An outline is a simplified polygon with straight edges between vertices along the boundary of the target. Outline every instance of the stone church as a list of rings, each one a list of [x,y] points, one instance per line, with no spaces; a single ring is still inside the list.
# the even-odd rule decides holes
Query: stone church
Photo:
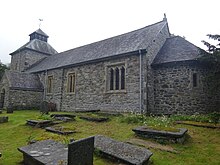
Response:
[[[167,19],[165,18],[161,21],[137,30],[136,30],[117,36],[59,53],[48,43],[48,35],[40,29],[30,34],[30,41],[15,51],[11,53],[11,67],[9,71],[6,71],[0,83],[0,106],[5,109],[9,108],[20,109],[39,108],[42,101],[48,101],[56,104],[58,111],[71,111],[98,110],[112,112],[130,112],[158,114],[182,114],[207,113],[214,109],[219,101],[219,97],[211,95],[207,84],[205,80],[206,75],[212,70],[202,65],[198,59],[204,55],[204,51],[197,47],[180,36],[174,36],[170,34]]]

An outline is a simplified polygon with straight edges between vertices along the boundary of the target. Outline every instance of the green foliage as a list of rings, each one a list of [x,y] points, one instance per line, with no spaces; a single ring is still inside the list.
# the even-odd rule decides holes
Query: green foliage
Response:
[[[0,80],[4,74],[5,70],[8,70],[10,68],[8,66],[0,62]]]
[[[51,118],[49,114],[41,114],[41,115],[37,117],[37,119],[42,120],[52,120],[54,118]]]
[[[220,113],[216,112],[212,113],[209,115],[209,117],[211,122],[215,124],[216,124],[220,123]]]

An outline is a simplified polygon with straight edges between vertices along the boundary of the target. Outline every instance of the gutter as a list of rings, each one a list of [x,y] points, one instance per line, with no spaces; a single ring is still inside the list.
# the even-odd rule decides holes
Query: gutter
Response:
[[[140,83],[139,86],[140,96],[139,105],[139,109],[141,113],[143,113],[142,110],[142,57],[141,50],[139,50],[139,59],[140,63],[139,61],[140,67],[139,65],[140,69],[139,76],[140,74],[139,83]]]

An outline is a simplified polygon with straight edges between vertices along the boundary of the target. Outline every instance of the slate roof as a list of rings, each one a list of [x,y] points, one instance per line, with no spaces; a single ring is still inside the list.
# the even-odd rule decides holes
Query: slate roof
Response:
[[[183,38],[179,36],[173,36],[175,37],[168,38],[164,44],[155,58],[152,64],[153,65],[161,64],[166,63],[174,62],[191,60],[195,60],[203,56],[204,54],[201,53],[202,50],[193,44],[189,42]]]
[[[37,33],[42,35],[46,37],[50,37],[48,35],[39,28],[39,29],[29,35],[29,36],[33,34],[33,33]]]
[[[30,90],[35,91],[43,91],[43,86],[38,76],[34,74],[27,73],[15,71],[13,71],[9,70],[5,72],[7,78],[9,83],[9,88],[14,89]]]
[[[52,55],[57,53],[57,51],[50,45],[46,42],[36,39],[35,39],[33,40],[32,40],[27,43],[15,51],[10,54],[11,55],[13,55],[23,50],[27,49],[43,53],[48,55]]]
[[[151,42],[157,35],[162,29],[163,27],[167,25],[167,21],[163,19],[163,21],[156,23],[134,31],[127,33],[114,37],[97,42],[80,47],[73,49],[57,54],[56,54],[45,59],[36,65],[28,69],[27,72],[38,72],[46,70],[58,68],[72,65],[81,64],[86,62],[97,61],[97,60],[109,58],[130,52],[132,52],[143,49],[146,49]]]

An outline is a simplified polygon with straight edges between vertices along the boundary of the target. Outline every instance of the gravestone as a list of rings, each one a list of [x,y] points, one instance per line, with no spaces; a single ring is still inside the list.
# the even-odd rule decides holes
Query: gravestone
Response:
[[[126,143],[118,141],[115,140],[101,135],[97,135],[96,137],[95,135],[95,148],[99,150],[102,154],[112,157],[127,164],[136,165],[138,165],[147,164],[149,160],[152,155],[152,152],[145,148],[136,146]]]
[[[48,102],[47,101],[43,101],[41,104],[40,110],[42,114],[48,114],[49,112]]]
[[[0,123],[3,123],[8,122],[8,117],[6,116],[0,116]]]
[[[0,114],[2,114],[2,110],[0,110]]]
[[[13,106],[12,105],[8,105],[7,109],[7,113],[13,113]]]
[[[179,143],[183,143],[185,140],[186,134],[188,130],[185,128],[179,128],[177,132],[173,132],[161,130],[157,130],[143,126],[139,126],[141,127],[138,127],[134,129],[131,130],[134,132],[135,132],[135,134],[141,137],[151,138],[156,139],[166,140],[172,142]]]
[[[94,137],[91,137],[83,139],[76,141],[74,141],[68,145],[68,165],[93,165],[93,161],[94,143]]]

